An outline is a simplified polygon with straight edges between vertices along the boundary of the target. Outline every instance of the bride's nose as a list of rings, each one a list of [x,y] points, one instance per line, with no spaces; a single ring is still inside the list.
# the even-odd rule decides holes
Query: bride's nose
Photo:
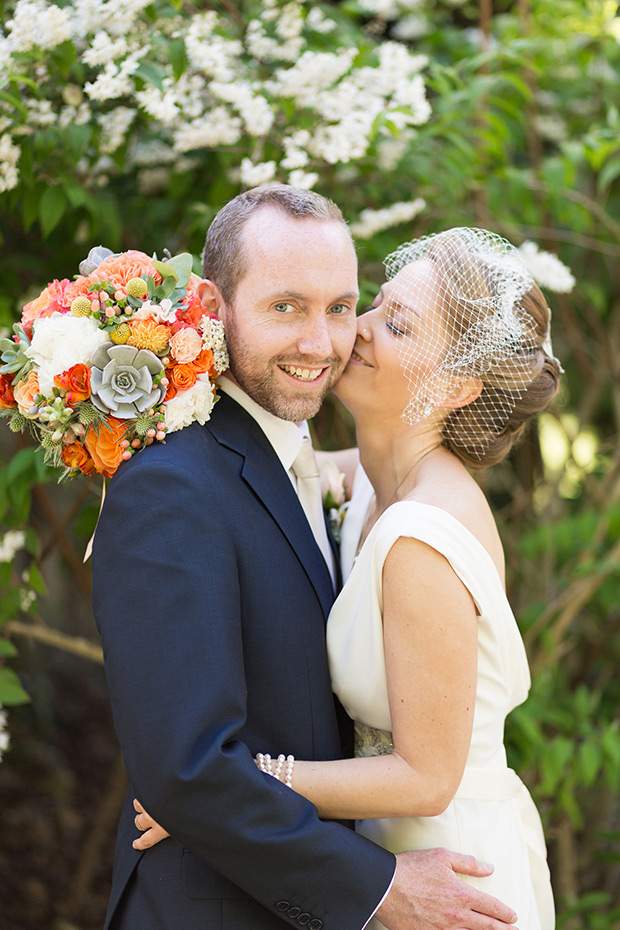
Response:
[[[358,318],[357,334],[357,338],[360,338],[366,342],[370,342],[372,338],[371,328],[368,321],[365,320],[366,313]]]

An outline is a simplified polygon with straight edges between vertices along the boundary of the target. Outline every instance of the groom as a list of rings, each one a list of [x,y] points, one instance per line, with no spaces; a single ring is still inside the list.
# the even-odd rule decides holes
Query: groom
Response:
[[[131,786],[120,824],[107,928],[118,930],[268,930],[288,926],[322,930],[361,930],[374,912],[391,930],[506,930],[512,911],[459,879],[454,871],[482,876],[490,872],[470,857],[435,850],[392,855],[340,824],[320,821],[312,804],[256,768],[253,759],[258,752],[320,760],[338,757],[341,743],[326,659],[325,622],[334,598],[335,565],[329,548],[322,554],[297,495],[297,456],[306,441],[298,424],[313,416],[348,360],[355,337],[358,264],[348,230],[337,207],[315,193],[278,185],[241,194],[219,212],[207,234],[201,298],[224,321],[231,357],[230,376],[221,379],[221,397],[206,427],[194,424],[124,463],[109,487],[93,547],[94,608],[104,650],[111,703]],[[130,800],[133,796],[174,836],[142,854],[131,848],[137,834]]]

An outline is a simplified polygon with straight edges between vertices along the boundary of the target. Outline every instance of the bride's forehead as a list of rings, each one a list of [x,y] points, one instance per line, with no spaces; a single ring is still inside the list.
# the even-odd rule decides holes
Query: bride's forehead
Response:
[[[403,266],[393,278],[384,285],[384,291],[390,303],[405,309],[419,308],[420,304],[433,306],[438,304],[441,298],[439,280],[435,266],[430,260],[417,260]]]

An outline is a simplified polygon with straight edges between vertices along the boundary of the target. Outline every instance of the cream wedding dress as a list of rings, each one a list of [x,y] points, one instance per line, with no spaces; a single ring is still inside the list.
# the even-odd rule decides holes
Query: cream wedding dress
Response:
[[[356,475],[353,498],[342,531],[343,576],[346,583],[331,612],[326,633],[333,689],[356,725],[356,755],[365,756],[392,751],[391,731],[382,630],[382,567],[392,546],[400,536],[418,538],[444,555],[472,596],[479,612],[478,679],[472,738],[462,783],[446,811],[439,816],[358,821],[356,830],[393,852],[441,846],[472,855],[495,866],[493,876],[484,879],[464,878],[511,906],[518,913],[518,930],[553,930],[554,908],[540,817],[528,792],[514,771],[507,767],[503,736],[505,716],[528,696],[530,677],[524,646],[495,565],[482,544],[453,516],[434,506],[406,501],[392,505],[374,525],[356,559],[354,555],[373,490],[361,468]],[[366,930],[379,930],[383,925],[375,918]]]

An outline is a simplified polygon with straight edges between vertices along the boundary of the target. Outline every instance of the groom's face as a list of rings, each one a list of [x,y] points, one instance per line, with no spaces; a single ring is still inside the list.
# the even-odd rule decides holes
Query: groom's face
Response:
[[[243,232],[243,242],[249,259],[247,272],[240,280],[231,303],[219,309],[224,323],[231,362],[230,372],[243,389],[264,408],[281,418],[297,422],[315,415],[328,391],[340,375],[349,358],[356,335],[355,310],[358,298],[356,254],[345,227],[339,222],[291,217],[274,207],[262,207],[249,218]]]

